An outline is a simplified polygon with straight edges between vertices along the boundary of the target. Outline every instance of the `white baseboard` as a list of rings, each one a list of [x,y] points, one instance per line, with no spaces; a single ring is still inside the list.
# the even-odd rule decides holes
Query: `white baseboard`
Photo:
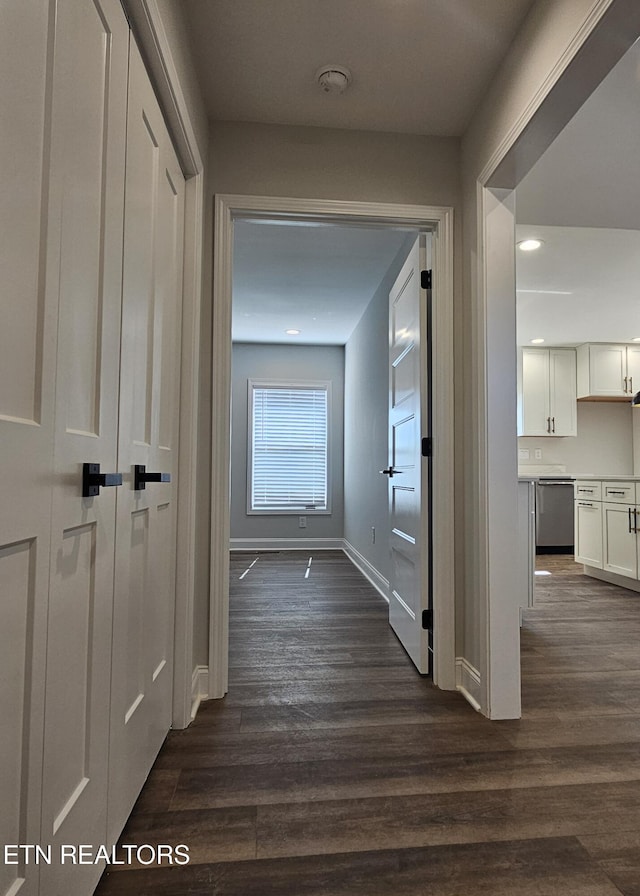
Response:
[[[477,712],[481,710],[481,677],[479,671],[474,667],[463,657],[456,657],[456,684],[457,688]]]
[[[343,549],[345,553],[351,561],[389,604],[389,581],[381,575],[377,569],[352,545],[345,538],[343,541]]]
[[[230,551],[257,551],[310,550],[343,550],[343,538],[259,538],[247,539],[231,538],[230,543]]]
[[[583,569],[585,574],[598,580],[619,586],[636,592],[640,592],[640,581],[608,571],[584,565]]]
[[[199,665],[194,668],[192,676],[191,709],[191,721],[195,718],[201,702],[208,697],[209,671],[208,666],[203,665]]]

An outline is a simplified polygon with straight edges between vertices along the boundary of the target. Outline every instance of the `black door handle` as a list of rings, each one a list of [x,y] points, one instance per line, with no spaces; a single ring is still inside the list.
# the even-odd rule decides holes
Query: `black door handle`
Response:
[[[169,473],[151,472],[147,472],[145,465],[136,464],[134,467],[134,490],[145,490],[147,482],[165,482],[167,483],[171,481],[171,477]]]
[[[82,497],[94,497],[100,495],[100,487],[113,487],[122,485],[122,474],[116,473],[112,473],[108,474],[100,472],[100,464],[88,463],[83,463],[83,469],[82,492]]]
[[[400,475],[403,471],[394,470],[393,466],[389,466],[389,467],[390,468],[379,471],[382,474],[387,475],[391,478],[395,475]]]

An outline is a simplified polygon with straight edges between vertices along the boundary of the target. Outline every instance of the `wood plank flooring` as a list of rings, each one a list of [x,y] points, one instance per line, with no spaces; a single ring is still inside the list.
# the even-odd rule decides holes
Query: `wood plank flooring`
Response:
[[[537,557],[538,569],[553,574],[537,577],[536,608],[526,612],[522,631],[523,717],[518,721],[488,722],[458,694],[439,691],[418,675],[387,624],[387,605],[340,552],[323,552],[312,556],[290,553],[232,555],[230,691],[225,700],[205,703],[189,730],[170,733],[125,830],[122,843],[189,845],[191,863],[182,867],[114,867],[102,876],[98,896],[394,896],[640,896],[640,595],[585,577],[570,557]]]

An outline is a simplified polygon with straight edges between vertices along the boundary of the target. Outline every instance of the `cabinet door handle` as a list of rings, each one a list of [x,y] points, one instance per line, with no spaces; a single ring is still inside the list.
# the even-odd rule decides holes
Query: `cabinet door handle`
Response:
[[[634,516],[634,529],[633,531],[637,533],[638,532],[637,523],[637,518],[638,510],[634,508],[633,512]]]
[[[628,378],[626,375],[624,378],[624,391],[625,393],[629,391],[627,387]]]
[[[606,493],[608,494],[606,495],[618,495],[623,496],[627,493],[626,492],[622,490],[612,490],[608,489]]]
[[[552,422],[552,432],[555,433],[555,417],[553,417],[551,418]]]
[[[629,392],[632,393],[633,393],[633,380],[632,376],[630,377],[629,378]]]
[[[580,501],[578,506],[592,507],[594,506],[593,503]]]
[[[547,432],[550,433],[551,429],[551,418],[549,417],[547,417]]]
[[[594,492],[594,488],[580,487],[578,489],[579,492],[584,492],[592,494]]]
[[[635,531],[633,527],[632,528],[632,508],[628,508],[628,522],[629,528],[628,530],[630,534],[634,531]],[[636,511],[633,511],[634,515]]]

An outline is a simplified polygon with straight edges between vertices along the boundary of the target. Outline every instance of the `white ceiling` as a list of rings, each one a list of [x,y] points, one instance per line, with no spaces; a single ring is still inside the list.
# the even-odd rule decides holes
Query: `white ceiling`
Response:
[[[518,344],[527,344],[531,338],[543,337],[550,345],[628,341],[640,335],[640,42],[630,50],[570,122],[516,190],[517,239],[538,235],[546,241],[542,249],[533,253],[515,252],[518,289],[570,292],[571,296],[529,292],[517,294],[517,322]]]
[[[314,224],[304,225],[281,222],[236,221],[234,237],[233,303],[233,341],[243,342],[314,344],[345,344],[396,256],[408,237],[408,232],[402,230]],[[300,329],[301,335],[293,337],[284,334],[288,328]]]
[[[198,76],[211,119],[249,121],[448,136],[461,135],[534,0],[270,0],[183,0]],[[315,83],[316,70],[325,64],[345,66],[352,71],[353,82],[345,95],[325,95]]]
[[[640,230],[553,227],[518,225],[517,239],[536,235],[545,242],[537,252],[517,252],[517,324],[518,344],[523,345],[535,338],[543,338],[548,345],[573,345],[585,342],[627,342],[640,335]]]
[[[530,6],[529,0],[249,0],[184,0],[197,67],[211,118],[446,135],[460,135]],[[640,238],[640,46],[636,44],[590,98],[516,190],[519,239],[535,231],[546,240],[541,252],[517,257],[519,345],[543,336],[548,344],[577,344],[583,341],[626,341],[640,334]],[[345,343],[405,237],[402,233],[334,227],[299,227],[238,222],[234,276],[234,339],[285,342],[284,328],[296,327],[303,331],[297,342]],[[324,63],[350,66],[354,83],[344,96],[325,96],[314,83],[315,70]]]

